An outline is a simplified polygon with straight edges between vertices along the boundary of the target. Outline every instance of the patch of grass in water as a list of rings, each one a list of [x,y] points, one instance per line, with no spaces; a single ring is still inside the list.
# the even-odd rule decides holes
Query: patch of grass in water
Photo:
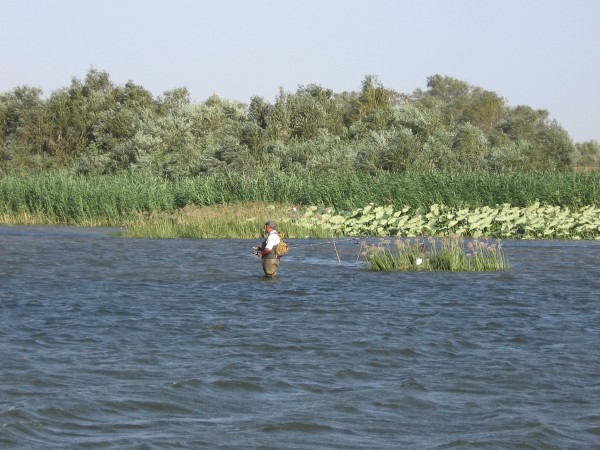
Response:
[[[393,241],[385,239],[374,245],[364,245],[362,255],[366,264],[367,269],[377,271],[441,271],[464,272],[477,272],[511,270],[510,262],[506,259],[500,240],[494,244],[486,241],[475,240],[466,242],[462,237],[444,237],[440,238],[417,239],[403,238]]]

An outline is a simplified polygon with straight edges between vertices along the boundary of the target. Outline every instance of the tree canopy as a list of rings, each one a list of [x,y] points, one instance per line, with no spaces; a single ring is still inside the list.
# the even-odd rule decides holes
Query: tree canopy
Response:
[[[123,86],[114,85],[106,71],[90,69],[84,80],[73,79],[68,87],[58,89],[44,99],[40,89],[22,85],[0,95],[0,173],[66,170],[80,174],[110,174],[124,171],[146,173],[171,178],[229,171],[250,173],[270,170],[319,173],[359,172],[364,173],[445,170],[482,170],[499,171],[513,169],[537,171],[549,170],[570,171],[582,166],[593,169],[600,167],[600,152],[596,142],[575,145],[566,131],[550,117],[549,112],[524,105],[512,107],[498,94],[447,76],[435,75],[428,78],[427,89],[405,94],[385,88],[375,75],[366,75],[359,91],[338,93],[316,84],[301,86],[294,92],[279,91],[273,103],[255,95],[248,104],[213,96],[200,103],[192,103],[187,87],[173,89],[156,98],[144,88],[130,81]]]

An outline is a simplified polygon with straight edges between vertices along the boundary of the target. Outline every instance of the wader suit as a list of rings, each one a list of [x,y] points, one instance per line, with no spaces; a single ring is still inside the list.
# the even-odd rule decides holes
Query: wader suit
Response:
[[[277,276],[277,271],[279,267],[280,259],[277,255],[276,250],[277,246],[280,242],[280,238],[275,228],[275,223],[271,221],[266,223],[266,229],[269,234],[262,244],[259,250],[259,254],[261,258],[263,270],[267,278],[272,278]]]

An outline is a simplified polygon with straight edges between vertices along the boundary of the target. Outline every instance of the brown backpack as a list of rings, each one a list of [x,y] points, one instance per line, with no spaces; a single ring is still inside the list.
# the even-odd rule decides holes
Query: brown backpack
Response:
[[[278,233],[280,238],[280,242],[275,248],[276,253],[278,257],[284,256],[285,255],[289,252],[290,248],[290,246],[285,242],[284,241],[285,233]]]

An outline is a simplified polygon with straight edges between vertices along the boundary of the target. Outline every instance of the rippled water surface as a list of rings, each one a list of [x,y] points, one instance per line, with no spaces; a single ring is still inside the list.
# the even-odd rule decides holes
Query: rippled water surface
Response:
[[[121,449],[204,448],[600,448],[600,242],[546,241],[504,241],[504,250],[514,269],[507,273],[377,273],[364,270],[357,261],[359,246],[353,241],[291,241],[293,251],[282,261],[279,280],[266,280],[247,240],[156,240],[115,238],[105,229],[0,227],[0,448],[117,448]]]

